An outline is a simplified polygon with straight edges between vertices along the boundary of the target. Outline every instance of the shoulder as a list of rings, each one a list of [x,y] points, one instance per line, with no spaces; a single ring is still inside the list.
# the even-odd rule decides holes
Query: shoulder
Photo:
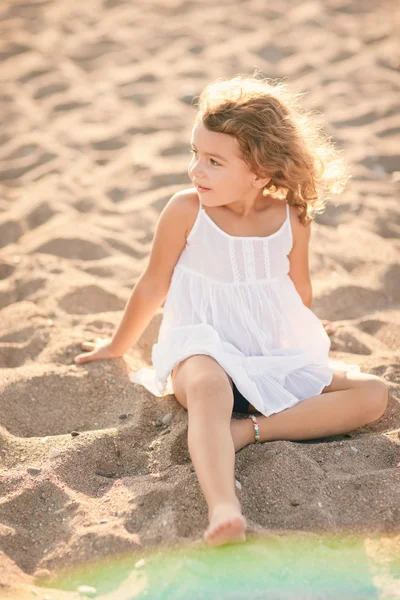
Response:
[[[304,228],[310,227],[311,223],[311,222],[307,225],[302,224],[300,221],[300,216],[302,212],[302,208],[299,206],[295,206],[289,205],[289,210],[290,214],[291,222],[294,226],[298,225]]]
[[[185,222],[186,231],[185,232],[185,237],[187,238],[193,226],[199,211],[199,198],[195,188],[187,188],[189,189],[180,190],[171,197],[169,203],[173,204],[174,208],[173,210],[180,215]]]
[[[144,279],[151,282],[152,289],[157,290],[161,293],[166,293],[169,288],[174,268],[186,244],[186,240],[187,230],[195,210],[195,197],[191,190],[183,190],[174,194],[168,201],[162,210],[158,221],[151,249],[149,261],[144,273]]]
[[[310,239],[311,235],[311,220],[306,226],[301,222],[299,217],[302,211],[301,207],[295,206],[290,206],[289,207],[291,230],[292,228],[293,245],[298,244],[307,245]]]
[[[171,198],[175,203],[179,204],[182,208],[190,213],[191,212],[196,209],[198,210],[199,205],[199,201],[198,194],[195,188],[189,188],[178,191]]]

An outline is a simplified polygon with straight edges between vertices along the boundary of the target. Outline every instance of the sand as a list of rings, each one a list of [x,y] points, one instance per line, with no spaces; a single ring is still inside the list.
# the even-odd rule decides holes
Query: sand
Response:
[[[1,64],[0,197],[0,594],[31,596],[35,576],[55,573],[60,568],[117,553],[198,541],[207,525],[207,510],[187,449],[187,414],[172,395],[159,400],[128,379],[130,371],[150,364],[152,344],[156,341],[163,308],[158,311],[137,344],[121,360],[75,365],[82,340],[112,335],[131,290],[147,263],[158,215],[172,194],[191,185],[187,174],[190,132],[195,111],[190,102],[211,79],[260,69],[265,77],[283,77],[305,92],[303,105],[318,112],[325,128],[343,150],[353,175],[343,194],[331,200],[314,225],[309,258],[314,296],[312,309],[319,318],[335,322],[330,357],[359,365],[362,371],[378,375],[388,383],[390,394],[387,412],[375,423],[341,436],[302,442],[283,441],[247,446],[236,457],[236,479],[242,484],[238,494],[251,532],[281,531],[380,532],[382,540],[400,544],[399,469],[400,376],[399,359],[400,314],[399,101],[399,11],[393,2],[309,1],[246,2],[89,0],[85,2],[53,0],[24,3],[3,1],[0,11]],[[77,596],[59,592],[57,598]]]

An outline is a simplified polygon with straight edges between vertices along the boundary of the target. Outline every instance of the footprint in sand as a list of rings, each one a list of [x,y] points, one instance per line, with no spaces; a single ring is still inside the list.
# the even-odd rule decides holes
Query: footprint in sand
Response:
[[[6,279],[12,275],[15,269],[15,265],[5,262],[0,262],[0,280]]]
[[[1,248],[13,243],[16,243],[23,233],[22,227],[17,221],[11,220],[6,220],[0,224],[0,248]]]
[[[86,314],[113,311],[119,311],[124,308],[125,302],[122,298],[104,289],[101,286],[93,285],[79,287],[64,295],[59,301],[59,305],[66,313],[73,314]]]
[[[75,260],[98,260],[106,257],[110,254],[102,247],[101,243],[93,242],[90,240],[77,237],[57,237],[59,238],[54,238],[35,248],[35,252],[50,254]]]
[[[50,546],[63,542],[69,535],[69,523],[77,511],[77,507],[67,493],[62,490],[59,485],[46,481],[40,481],[28,485],[18,493],[8,495],[0,507],[0,520],[8,524],[12,535],[2,536],[2,548],[4,552],[13,558],[18,566],[25,572],[31,573],[35,570]],[[29,552],[16,553],[15,548],[29,547]],[[57,525],[55,528],[53,511],[57,516]],[[40,522],[40,530],[37,528]]]

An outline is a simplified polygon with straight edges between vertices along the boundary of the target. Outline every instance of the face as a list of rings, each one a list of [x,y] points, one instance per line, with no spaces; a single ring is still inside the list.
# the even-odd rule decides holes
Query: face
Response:
[[[229,204],[235,204],[239,205],[253,202],[255,198],[262,194],[262,188],[266,181],[257,177],[242,159],[237,139],[227,134],[210,131],[201,123],[196,123],[192,132],[191,147],[193,156],[188,169],[189,176],[200,197],[201,203],[208,207],[221,206]],[[209,190],[204,191],[198,188],[198,184]]]

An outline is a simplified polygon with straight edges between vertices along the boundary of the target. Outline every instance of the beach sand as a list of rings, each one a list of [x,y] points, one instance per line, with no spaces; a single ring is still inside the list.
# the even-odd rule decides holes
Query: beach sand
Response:
[[[77,365],[73,362],[83,340],[112,335],[131,290],[146,266],[158,216],[173,192],[192,186],[187,174],[190,135],[195,109],[191,102],[211,79],[260,70],[265,77],[283,78],[304,91],[303,106],[319,113],[321,123],[343,151],[352,176],[344,192],[330,201],[313,226],[310,262],[316,316],[334,321],[330,357],[353,364],[386,380],[390,391],[388,409],[379,421],[343,436],[302,442],[281,441],[248,446],[237,454],[235,475],[242,487],[237,491],[252,534],[284,531],[381,532],[375,553],[400,544],[399,469],[400,374],[399,361],[400,318],[399,95],[399,13],[393,2],[309,1],[245,2],[88,0],[84,2],[53,0],[24,3],[3,1],[0,11],[1,66],[0,199],[0,594],[8,598],[41,596],[33,580],[67,566],[124,552],[196,541],[207,527],[207,507],[191,464],[187,443],[187,413],[172,395],[160,400],[129,380],[129,372],[148,365],[163,313],[161,307],[136,345],[121,359]],[[56,598],[78,597],[71,593],[58,592]]]

